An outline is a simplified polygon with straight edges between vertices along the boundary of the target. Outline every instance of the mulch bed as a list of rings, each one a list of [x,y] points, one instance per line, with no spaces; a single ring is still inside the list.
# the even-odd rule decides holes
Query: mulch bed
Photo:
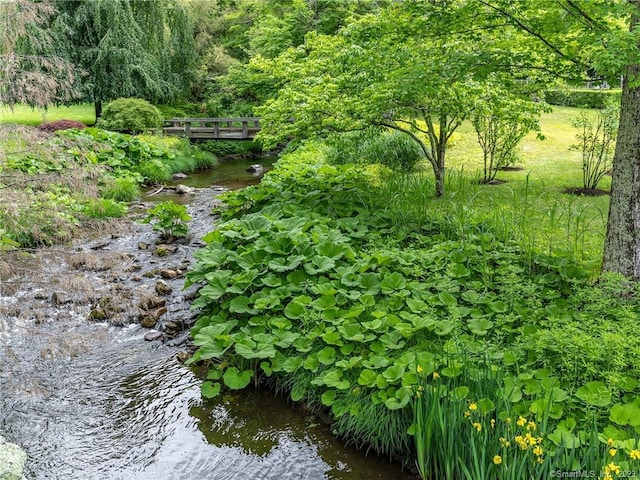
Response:
[[[500,185],[508,182],[505,180],[494,179],[492,180],[487,180],[489,181],[482,180],[478,181],[478,184],[485,185]]]
[[[507,172],[512,171],[520,171],[524,170],[524,168],[519,166],[506,166],[504,167],[500,167],[498,170]]]
[[[605,190],[597,189],[575,188],[567,188],[563,190],[563,194],[564,193],[575,195],[592,196],[599,196],[608,195],[611,193]]]

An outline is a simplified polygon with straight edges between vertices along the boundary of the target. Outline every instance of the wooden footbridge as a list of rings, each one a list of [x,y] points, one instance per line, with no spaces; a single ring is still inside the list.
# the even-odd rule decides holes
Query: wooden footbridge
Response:
[[[195,140],[252,140],[260,129],[260,117],[240,117],[238,118],[173,118],[165,120],[163,130],[164,134],[183,137]]]

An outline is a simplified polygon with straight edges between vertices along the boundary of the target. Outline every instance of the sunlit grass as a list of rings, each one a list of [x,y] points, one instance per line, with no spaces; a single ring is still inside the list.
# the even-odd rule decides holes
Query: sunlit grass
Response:
[[[575,143],[577,130],[571,125],[571,119],[577,117],[582,109],[566,107],[554,107],[552,112],[543,114],[541,120],[541,129],[545,139],[539,140],[534,132],[529,134],[521,144],[520,160],[517,164],[521,171],[500,171],[496,179],[506,182],[498,185],[481,185],[482,153],[477,143],[472,126],[467,122],[453,135],[447,158],[447,184],[444,198],[434,200],[433,178],[428,166],[409,180],[395,180],[388,188],[390,208],[399,210],[398,221],[404,214],[408,217],[437,215],[464,228],[472,222],[484,222],[506,237],[515,238],[526,248],[539,253],[568,255],[586,264],[595,272],[600,268],[609,202],[609,196],[591,197],[566,194],[564,189],[582,186],[581,153],[568,148]],[[599,185],[600,189],[609,191],[611,180],[607,175]]]
[[[21,105],[17,105],[12,108],[5,105],[0,105],[0,123],[7,123],[27,125],[38,125],[44,122],[48,122],[63,119],[74,120],[79,121],[87,125],[93,125],[95,122],[95,113],[93,104],[86,103],[78,105],[51,107],[47,109],[35,109],[28,106]]]

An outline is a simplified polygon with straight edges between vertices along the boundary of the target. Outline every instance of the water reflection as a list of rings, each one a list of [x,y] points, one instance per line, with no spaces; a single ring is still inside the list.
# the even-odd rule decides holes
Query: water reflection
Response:
[[[262,174],[256,174],[245,171],[250,165],[259,164],[265,167],[266,171],[270,170],[277,159],[275,156],[262,158],[227,160],[223,161],[217,166],[207,170],[191,174],[186,178],[180,180],[179,183],[192,187],[204,187],[219,186],[231,190],[242,188],[249,185],[254,185],[260,182]]]
[[[274,156],[261,158],[227,160],[223,161],[217,166],[210,169],[191,173],[185,178],[172,182],[172,185],[180,184],[195,188],[216,188],[221,191],[234,190],[259,183],[264,173],[270,170],[278,158]],[[154,194],[154,188],[144,194],[141,200],[158,202],[171,200],[183,204],[188,204],[190,200],[190,195],[179,195],[169,190],[164,190]],[[265,168],[264,172],[258,173],[251,173],[246,171],[249,165],[260,164]]]
[[[399,467],[344,446],[313,416],[264,391],[247,391],[224,394],[214,401],[202,401],[199,390],[200,380],[174,357],[175,349],[141,340],[144,330],[133,327],[125,331],[112,326],[73,324],[74,340],[84,347],[81,353],[38,362],[33,353],[43,343],[67,336],[66,327],[38,327],[30,329],[27,337],[15,332],[12,338],[17,349],[16,367],[11,373],[40,386],[37,391],[25,391],[19,382],[3,390],[1,428],[13,440],[25,446],[29,452],[28,479],[98,480],[249,479],[274,480],[322,479],[395,479],[408,478]]]
[[[240,393],[229,393],[213,404],[209,402],[192,407],[189,413],[199,420],[198,426],[209,443],[220,446],[232,446],[242,451],[248,462],[245,466],[254,472],[254,476],[246,478],[291,479],[307,478],[314,479],[400,479],[410,477],[400,472],[399,466],[389,464],[386,460],[372,456],[366,457],[362,453],[345,446],[332,435],[327,427],[313,415],[292,407],[283,399],[262,391],[248,391]]]

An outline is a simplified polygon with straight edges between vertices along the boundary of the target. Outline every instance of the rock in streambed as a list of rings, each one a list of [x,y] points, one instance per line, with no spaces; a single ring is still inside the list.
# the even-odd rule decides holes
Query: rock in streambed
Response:
[[[23,476],[25,464],[27,459],[27,455],[25,451],[17,445],[6,441],[1,435],[0,438],[0,479],[5,480],[26,480],[24,476]]]

